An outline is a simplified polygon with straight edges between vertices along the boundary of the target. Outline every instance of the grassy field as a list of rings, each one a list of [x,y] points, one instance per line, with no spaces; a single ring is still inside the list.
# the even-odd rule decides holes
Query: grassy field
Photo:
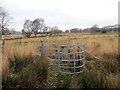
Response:
[[[3,80],[2,82],[3,88],[15,88],[20,87],[25,88],[23,87],[32,88],[82,88],[120,88],[118,77],[120,75],[119,71],[120,67],[117,65],[120,64],[119,59],[120,55],[118,52],[118,34],[114,33],[110,34],[99,34],[81,33],[77,33],[75,34],[66,34],[54,35],[47,37],[45,36],[47,35],[38,35],[38,37],[9,40],[5,40],[5,45],[3,46],[2,69],[2,76]],[[48,58],[41,58],[41,50],[40,45],[41,47],[41,41],[45,41],[47,40],[52,41],[56,43],[85,43],[85,48],[89,53],[86,54],[86,59],[87,61],[84,70],[81,74],[73,75],[60,74],[56,73],[57,67],[53,66],[52,67],[48,66]],[[23,37],[25,36],[19,35],[8,35],[7,34],[6,39],[12,38]]]

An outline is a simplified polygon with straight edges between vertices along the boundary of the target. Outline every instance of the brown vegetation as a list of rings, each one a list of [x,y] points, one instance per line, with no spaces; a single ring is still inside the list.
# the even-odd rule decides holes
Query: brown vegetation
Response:
[[[47,82],[45,82],[49,79],[49,75],[47,79],[48,67],[47,59],[41,59],[40,54],[40,42],[47,39],[45,38],[47,37],[34,38],[30,38],[22,39],[21,42],[22,42],[20,45],[19,40],[6,40],[6,42],[4,46],[2,65],[3,79],[3,87],[7,87],[5,86],[12,87],[48,87],[53,88],[52,85],[55,87],[59,87],[58,86],[63,88],[69,86],[69,88],[75,87],[86,88],[84,87],[94,88],[92,87],[99,88],[97,87],[104,88],[117,88],[119,87],[118,80],[118,75],[120,75],[118,71],[118,63],[119,65],[118,58],[119,54],[118,53],[118,35],[116,34],[104,35],[106,34],[101,35],[79,34],[66,34],[62,36],[53,36],[49,37],[49,40],[52,41],[60,43],[85,43],[85,47],[86,49],[89,53],[86,57],[87,61],[85,69],[83,73],[74,77],[77,79],[73,79],[73,76],[72,78],[67,80],[65,75],[58,76],[59,78],[64,77],[65,77],[61,84],[58,82],[57,84],[53,82],[51,85],[51,83],[47,85],[46,86]],[[93,55],[97,57],[98,59],[94,58]],[[67,81],[71,81],[70,83]],[[55,78],[54,76],[53,79]]]

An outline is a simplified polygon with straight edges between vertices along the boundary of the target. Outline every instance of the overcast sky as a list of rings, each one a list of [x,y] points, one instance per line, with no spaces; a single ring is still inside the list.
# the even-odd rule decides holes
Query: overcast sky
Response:
[[[46,25],[51,27],[56,26],[58,26],[59,29],[65,30],[73,28],[85,28],[93,26],[95,24],[99,25],[100,27],[106,25],[113,25],[118,23],[118,1],[120,0],[4,0],[3,3],[3,4],[5,8],[10,14],[14,19],[12,21],[12,25],[17,31],[21,31],[22,30],[25,19],[28,19],[33,20],[36,18],[44,18],[45,20]]]

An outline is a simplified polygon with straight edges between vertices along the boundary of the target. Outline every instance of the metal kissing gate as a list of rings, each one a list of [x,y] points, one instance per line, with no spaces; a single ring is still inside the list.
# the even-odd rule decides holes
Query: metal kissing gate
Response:
[[[48,43],[43,43],[42,46],[42,53],[40,53],[44,56],[49,58],[49,65],[52,65],[57,67],[58,68],[58,72],[60,73],[71,74],[78,74],[82,72],[83,70],[84,65],[85,67],[85,54],[84,43],[72,44],[64,44],[56,43],[58,44],[54,43],[50,43],[46,42]]]

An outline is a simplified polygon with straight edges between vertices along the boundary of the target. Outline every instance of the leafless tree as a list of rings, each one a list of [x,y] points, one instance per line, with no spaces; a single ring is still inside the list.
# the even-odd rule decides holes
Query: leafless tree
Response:
[[[54,31],[52,30],[58,30],[58,28],[59,27],[55,26],[50,30]]]
[[[95,33],[100,31],[100,27],[99,29],[98,25],[93,25],[90,29],[91,34],[92,33]]]
[[[43,32],[48,32],[49,30],[49,26],[46,26],[43,28]]]
[[[40,18],[36,18],[38,19],[33,20],[35,21],[25,20],[22,32],[24,34],[28,37],[30,37],[33,32],[35,34],[35,37],[38,33],[43,32],[43,30],[45,26],[44,19]]]
[[[40,18],[35,19],[32,23],[32,29],[35,35],[35,37],[38,33],[39,32],[43,32],[43,30],[45,26],[44,19]]]
[[[25,20],[22,32],[24,34],[29,38],[31,35],[33,31],[32,26],[32,21],[28,20]]]
[[[7,30],[7,28],[9,25],[11,19],[12,19],[9,15],[7,11],[5,11],[1,6],[0,9],[0,32],[3,36],[6,32]]]
[[[62,30],[59,30],[57,26],[54,26],[49,32],[52,34],[59,34],[63,32]]]

